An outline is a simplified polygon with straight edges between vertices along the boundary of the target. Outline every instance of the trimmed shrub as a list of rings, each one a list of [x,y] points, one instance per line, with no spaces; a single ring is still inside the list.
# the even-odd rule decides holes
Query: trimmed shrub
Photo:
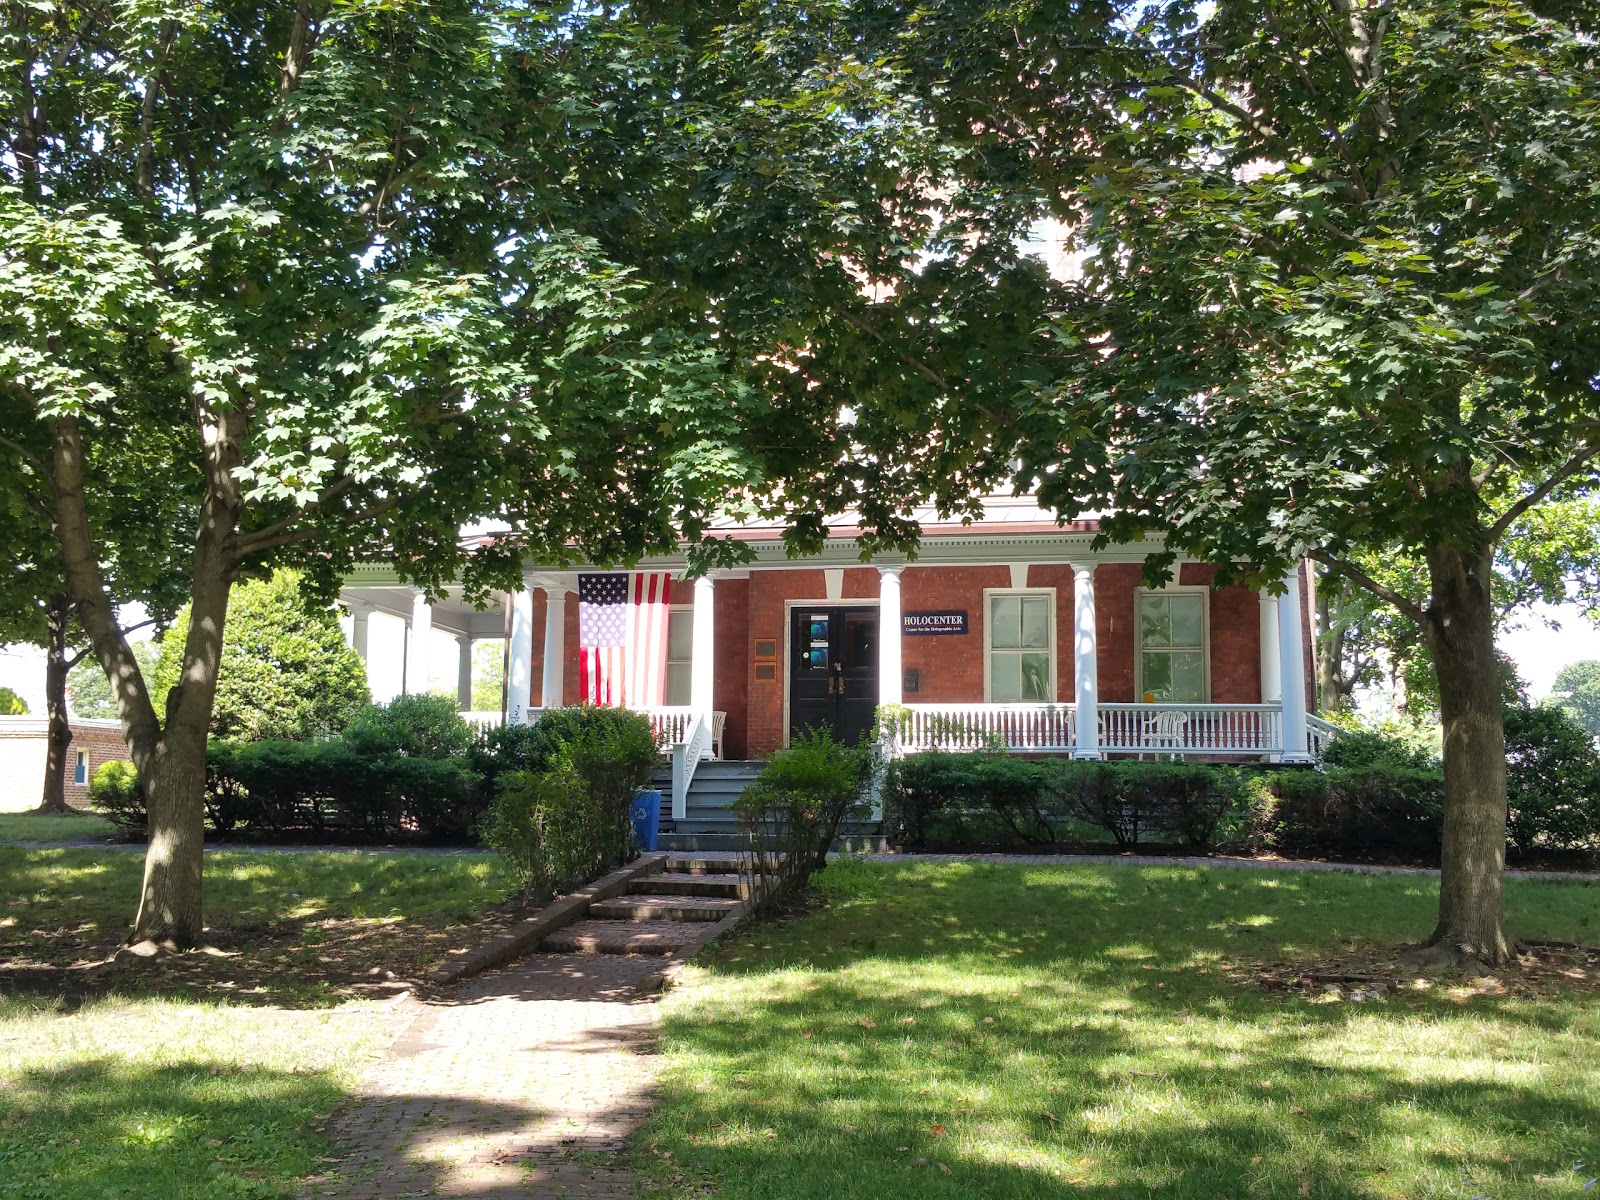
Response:
[[[628,816],[633,793],[648,780],[660,753],[653,728],[644,716],[621,709],[585,709],[544,714],[533,728],[537,733],[507,740],[506,752],[521,755],[529,767],[499,773],[497,788],[481,829],[485,841],[503,854],[518,873],[526,897],[541,900],[584,883],[636,853]]]
[[[1244,798],[1244,789],[1237,770],[1197,763],[1173,762],[1058,763],[1052,782],[1064,810],[1074,818],[1107,830],[1119,846],[1139,845],[1142,834],[1157,833],[1164,842],[1178,841],[1197,850],[1209,847],[1224,816]]]
[[[1443,804],[1443,777],[1440,771],[1390,767],[1386,768],[1275,771],[1266,778],[1274,798],[1263,846],[1291,856],[1320,856],[1342,858],[1398,857],[1436,862],[1440,851]]]
[[[143,833],[149,825],[145,799],[135,766],[130,760],[113,760],[102,763],[94,772],[90,784],[91,805],[110,820],[125,834]]]
[[[1585,729],[1567,711],[1551,706],[1508,705],[1504,712],[1507,762],[1508,838],[1518,851],[1526,853],[1537,848],[1564,850],[1590,847],[1600,836],[1600,756]]]
[[[772,754],[762,775],[731,805],[746,836],[746,863],[757,884],[757,907],[769,909],[804,887],[813,872],[825,868],[827,852],[846,816],[865,814],[868,806],[864,792],[870,777],[874,751],[870,745],[849,745],[836,742],[827,729],[809,729],[792,738],[790,746]]]
[[[370,758],[391,755],[430,759],[446,759],[466,754],[473,739],[471,727],[447,697],[429,694],[398,696],[386,705],[371,705],[358,712],[343,735],[344,742],[354,751]]]

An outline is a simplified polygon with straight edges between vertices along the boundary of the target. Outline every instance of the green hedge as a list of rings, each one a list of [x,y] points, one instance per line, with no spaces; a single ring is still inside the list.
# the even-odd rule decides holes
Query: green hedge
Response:
[[[1026,760],[994,752],[915,754],[894,765],[885,814],[887,836],[907,848],[948,850],[1002,845],[1035,846],[1102,840],[1123,847],[1159,845],[1198,849],[1216,846],[1305,857],[1437,861],[1442,833],[1443,774],[1425,753],[1376,736],[1358,737],[1324,769],[1177,762]],[[1508,794],[1511,802],[1507,841],[1519,851],[1600,849],[1600,757],[1587,737],[1562,725],[1565,715],[1546,708],[1507,711]]]

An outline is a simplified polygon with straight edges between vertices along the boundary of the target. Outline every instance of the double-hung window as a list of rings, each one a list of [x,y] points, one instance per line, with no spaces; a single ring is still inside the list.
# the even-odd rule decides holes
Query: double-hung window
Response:
[[[664,704],[668,706],[688,706],[691,701],[693,634],[693,607],[687,606],[669,608],[667,636],[667,661]]]
[[[76,751],[75,755],[74,768],[74,784],[78,786],[86,786],[88,782],[87,754],[83,751]]]
[[[1209,700],[1206,633],[1207,615],[1207,594],[1204,590],[1139,591],[1137,601],[1139,692],[1147,702],[1205,703]]]
[[[1052,702],[1055,698],[1053,593],[1037,591],[991,591],[986,594],[986,691],[989,702]]]

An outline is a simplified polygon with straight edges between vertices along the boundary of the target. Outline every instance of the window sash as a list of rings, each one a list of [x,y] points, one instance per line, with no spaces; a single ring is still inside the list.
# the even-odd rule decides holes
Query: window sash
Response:
[[[1199,590],[1139,593],[1137,603],[1139,690],[1141,699],[1174,703],[1206,703],[1209,699],[1209,660],[1206,592]]]
[[[1055,623],[1051,592],[1034,590],[1026,591],[996,591],[986,594],[986,700],[993,703],[1033,702],[1046,703],[1055,701]]]

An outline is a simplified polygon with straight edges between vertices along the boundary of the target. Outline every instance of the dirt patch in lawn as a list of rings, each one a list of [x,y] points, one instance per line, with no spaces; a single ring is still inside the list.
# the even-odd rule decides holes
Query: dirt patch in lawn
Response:
[[[90,936],[75,928],[0,929],[0,993],[22,993],[59,997],[63,1009],[74,1009],[90,998],[111,995],[217,999],[281,1007],[320,1007],[358,998],[382,999],[406,990],[452,955],[462,954],[502,934],[529,914],[520,903],[507,903],[472,921],[348,917],[262,923],[219,923],[206,929],[206,946],[193,952],[145,957],[127,951],[118,937]]]
[[[1507,996],[1525,999],[1551,999],[1600,993],[1600,948],[1563,941],[1532,939],[1515,942],[1513,960],[1491,971],[1473,970],[1444,974],[1419,972],[1412,949],[1404,946],[1351,946],[1337,955],[1302,961],[1260,962],[1235,966],[1231,972],[1242,986],[1253,986],[1318,1003],[1379,1001],[1400,990],[1431,992],[1464,1003],[1480,995]]]

